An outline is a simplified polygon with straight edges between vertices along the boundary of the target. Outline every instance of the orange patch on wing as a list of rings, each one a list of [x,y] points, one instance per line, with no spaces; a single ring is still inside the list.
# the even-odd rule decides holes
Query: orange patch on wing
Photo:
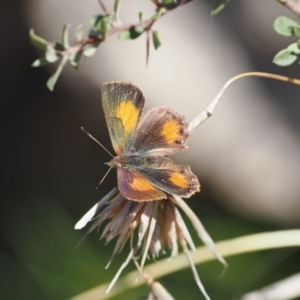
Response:
[[[172,173],[169,178],[169,179],[173,184],[182,188],[187,188],[189,185],[189,183],[185,176],[179,173]]]
[[[180,128],[180,125],[179,125],[177,120],[170,120],[166,121],[162,128],[160,133],[164,138],[167,143],[170,144],[176,141],[178,137],[178,132]]]
[[[129,182],[129,184],[131,188],[137,191],[144,191],[155,190],[155,188],[149,183],[145,180],[141,178],[137,177],[136,176],[130,184]]]
[[[118,106],[116,109],[116,117],[120,119],[123,125],[124,131],[125,136],[129,136],[128,135],[132,130],[136,128],[136,125],[139,119],[139,111],[132,102],[127,100],[123,100]]]

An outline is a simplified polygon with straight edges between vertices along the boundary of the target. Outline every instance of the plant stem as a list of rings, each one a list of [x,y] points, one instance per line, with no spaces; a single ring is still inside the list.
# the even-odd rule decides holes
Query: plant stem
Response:
[[[277,2],[278,2],[294,13],[299,17],[300,15],[300,5],[298,0],[277,0]]]
[[[220,253],[223,257],[230,256],[257,251],[290,247],[300,247],[300,229],[293,230],[287,230],[254,234],[219,242],[216,245]],[[135,284],[134,283],[137,277],[137,271],[133,271],[118,280],[113,289],[109,295],[104,293],[109,285],[109,282],[91,289],[71,298],[71,300],[101,300],[108,299],[122,293],[128,289],[145,284],[144,280],[141,280]],[[160,277],[176,272],[189,266],[189,265],[183,252],[175,258],[173,258],[171,262],[166,259],[151,264],[145,267],[143,271],[157,280]],[[195,264],[203,263],[215,259],[212,253],[205,247],[199,247],[192,255]]]

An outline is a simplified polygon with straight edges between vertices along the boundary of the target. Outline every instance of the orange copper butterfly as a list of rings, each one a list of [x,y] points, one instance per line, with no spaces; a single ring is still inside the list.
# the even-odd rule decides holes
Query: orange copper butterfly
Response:
[[[186,141],[189,136],[188,129],[188,124],[183,116],[168,107],[163,106],[152,109],[142,116],[145,100],[144,96],[141,90],[133,84],[124,82],[108,82],[103,84],[101,92],[103,108],[114,151],[118,155],[106,164],[117,169],[118,190],[126,199],[137,201],[145,201],[158,200],[167,198],[166,193],[176,195],[182,197],[189,197],[196,192],[199,191],[200,185],[197,178],[191,171],[189,166],[185,165],[177,165],[167,156],[180,151],[184,151],[188,149]]]

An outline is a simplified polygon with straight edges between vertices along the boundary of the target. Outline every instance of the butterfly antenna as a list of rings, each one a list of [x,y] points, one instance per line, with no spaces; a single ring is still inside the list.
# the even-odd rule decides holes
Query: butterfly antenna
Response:
[[[110,156],[114,158],[114,157],[102,144],[87,131],[86,130],[84,127],[81,127],[81,130],[88,136],[93,140],[105,150]],[[107,175],[106,173],[105,177]]]
[[[112,164],[106,173],[100,181],[96,186],[96,188],[97,190],[102,183],[110,171],[110,170],[116,165]]]

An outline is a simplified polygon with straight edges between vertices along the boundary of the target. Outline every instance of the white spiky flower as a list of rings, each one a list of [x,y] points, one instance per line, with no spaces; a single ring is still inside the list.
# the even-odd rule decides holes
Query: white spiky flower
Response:
[[[108,293],[120,275],[123,270],[135,256],[140,255],[140,270],[142,270],[148,253],[153,258],[159,257],[160,253],[164,253],[164,248],[167,247],[171,250],[171,258],[178,254],[178,245],[181,245],[191,267],[196,282],[206,299],[210,299],[205,290],[201,282],[190,254],[190,250],[195,251],[195,247],[186,225],[178,209],[178,207],[185,213],[193,225],[198,235],[207,247],[209,248],[219,261],[226,265],[225,261],[217,251],[213,241],[195,214],[181,198],[177,196],[168,194],[167,199],[163,200],[144,202],[139,202],[128,200],[121,195],[116,187],[104,197],[87,212],[75,226],[75,229],[82,229],[88,222],[93,220],[93,224],[89,229],[84,237],[96,228],[101,226],[104,221],[109,220],[102,232],[101,238],[105,238],[107,243],[117,237],[116,244],[111,258],[105,268],[108,268],[115,255],[122,250],[128,239],[132,239],[132,247],[126,259],[121,266],[108,288],[107,293]]]

